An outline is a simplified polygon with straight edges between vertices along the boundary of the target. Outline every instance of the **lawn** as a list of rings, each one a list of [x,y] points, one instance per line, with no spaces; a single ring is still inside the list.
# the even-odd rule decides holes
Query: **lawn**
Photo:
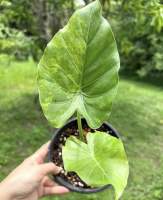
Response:
[[[112,113],[110,117],[110,123],[121,133],[129,159],[130,165],[130,175],[128,185],[122,198],[124,200],[163,200],[163,88],[131,79],[121,78],[117,97],[113,106]],[[0,178],[1,180],[16,166],[27,156],[34,152],[37,148],[50,139],[54,131],[50,126],[43,115],[37,100],[36,72],[37,66],[31,59],[27,62],[12,62],[10,66],[0,65]],[[78,198],[82,200],[81,196],[73,194],[70,194],[69,197],[59,197],[45,198],[55,200],[64,199],[75,200]],[[93,196],[84,197],[84,199],[92,200]],[[102,196],[99,195],[98,199],[103,200]]]

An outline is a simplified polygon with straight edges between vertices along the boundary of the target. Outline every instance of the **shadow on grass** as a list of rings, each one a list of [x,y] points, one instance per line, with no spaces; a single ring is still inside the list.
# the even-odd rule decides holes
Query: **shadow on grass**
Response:
[[[120,76],[121,77],[125,79],[142,83],[146,83],[146,84],[155,86],[163,88],[163,73],[156,73],[150,74],[144,77],[140,77],[136,74],[134,74],[131,72],[121,71]]]
[[[145,112],[148,107],[148,105],[145,106],[147,107],[140,107],[141,102],[136,103],[127,101],[121,99],[117,99],[113,105],[112,112],[109,120],[118,131],[119,131],[121,136],[128,141],[136,141],[136,140],[148,142],[148,138],[149,140],[151,136],[156,136],[161,134],[161,125],[157,123],[158,114],[156,112],[156,118],[155,115],[151,112]]]
[[[27,93],[16,98],[14,102],[13,101],[6,107],[0,108],[0,116],[1,132],[3,128],[4,132],[7,129],[16,129],[20,127],[24,127],[24,128],[32,126],[34,124],[40,126],[38,125],[43,125],[49,129],[50,130],[52,129],[49,125],[43,114],[42,110],[39,103],[38,95],[36,94],[31,94]]]

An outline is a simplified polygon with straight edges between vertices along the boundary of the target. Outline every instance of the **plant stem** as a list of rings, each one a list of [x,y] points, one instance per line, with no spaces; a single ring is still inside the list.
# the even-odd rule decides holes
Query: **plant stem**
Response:
[[[84,141],[84,137],[83,132],[81,118],[80,114],[77,110],[77,121],[79,133],[79,138],[80,136],[81,141]]]

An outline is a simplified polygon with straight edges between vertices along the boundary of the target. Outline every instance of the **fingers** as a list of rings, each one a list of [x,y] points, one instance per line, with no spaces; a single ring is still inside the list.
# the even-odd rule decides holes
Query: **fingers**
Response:
[[[33,157],[38,164],[39,164],[43,163],[46,156],[48,152],[48,148],[50,143],[50,141],[48,142],[42,146],[34,153],[32,157]]]
[[[46,187],[44,188],[44,192],[43,196],[51,195],[58,194],[64,194],[69,192],[70,191],[66,188],[62,186],[56,186],[52,187]]]
[[[48,163],[47,163],[39,165],[39,169],[42,176],[45,176],[49,174],[58,174],[62,169],[62,168],[55,165],[54,163],[50,162]]]
[[[50,187],[58,185],[47,176],[45,176],[42,182],[42,185],[45,187]]]

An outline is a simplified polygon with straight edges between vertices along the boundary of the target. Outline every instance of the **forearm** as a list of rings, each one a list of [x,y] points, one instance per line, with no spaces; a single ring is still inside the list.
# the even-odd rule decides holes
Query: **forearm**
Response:
[[[0,184],[0,199],[3,200],[13,200],[12,195],[10,191],[10,188],[8,188],[4,185],[6,184],[2,182]]]

